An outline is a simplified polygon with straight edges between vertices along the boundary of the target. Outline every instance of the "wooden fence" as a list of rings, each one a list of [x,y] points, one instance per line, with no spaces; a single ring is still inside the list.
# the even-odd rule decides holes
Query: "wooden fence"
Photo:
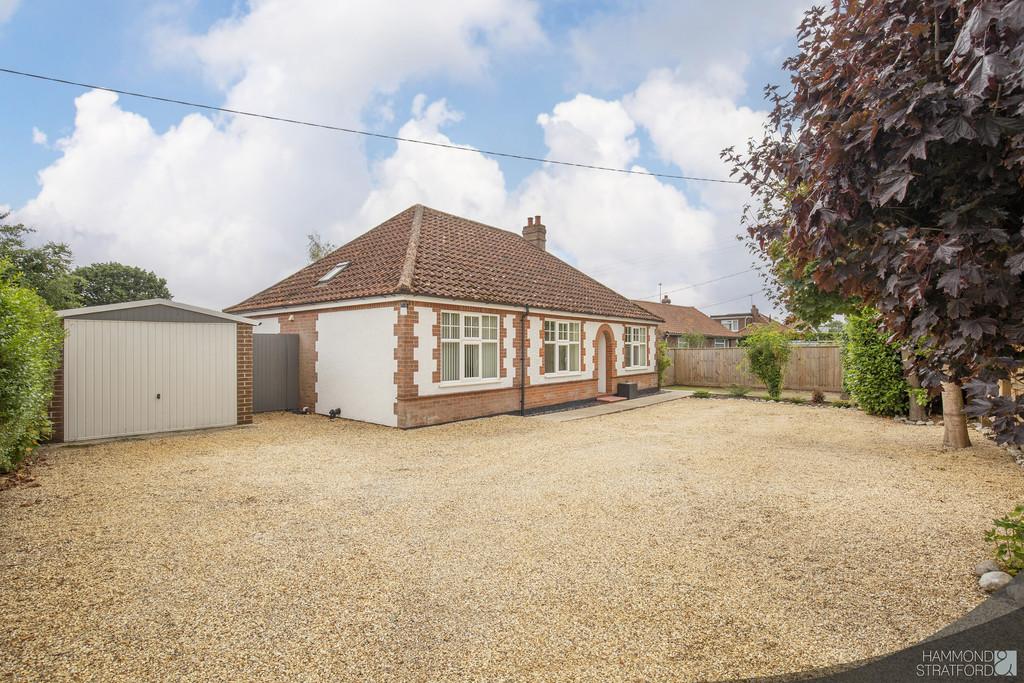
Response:
[[[673,366],[668,372],[669,377],[674,376],[674,384],[687,386],[727,387],[733,385],[749,387],[764,387],[762,382],[745,370],[745,350],[741,348],[723,348],[719,349],[673,349]],[[808,391],[818,389],[823,391],[842,392],[842,371],[839,346],[794,346],[784,375],[783,388]]]

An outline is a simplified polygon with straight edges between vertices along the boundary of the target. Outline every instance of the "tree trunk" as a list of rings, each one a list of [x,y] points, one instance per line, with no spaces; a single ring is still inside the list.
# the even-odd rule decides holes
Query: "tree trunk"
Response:
[[[968,434],[966,416],[963,409],[963,397],[960,384],[952,382],[943,382],[942,387],[942,397],[944,430],[944,438],[943,445],[948,448],[963,448],[970,447],[971,443]]]
[[[909,405],[908,417],[912,421],[923,421],[927,419],[927,406],[923,406],[918,403],[916,399],[915,394],[920,392],[908,391]],[[903,361],[907,383],[912,390],[921,388],[921,384],[919,376],[910,366],[909,358],[910,354],[906,349],[902,353]]]
[[[999,380],[999,396],[1001,397],[1012,398],[1012,393],[1011,380],[1006,379],[1004,380]]]

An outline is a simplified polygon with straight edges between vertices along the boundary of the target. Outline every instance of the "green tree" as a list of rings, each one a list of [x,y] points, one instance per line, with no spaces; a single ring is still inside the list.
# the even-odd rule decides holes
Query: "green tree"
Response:
[[[832,321],[835,316],[854,312],[861,306],[856,298],[849,298],[835,292],[825,291],[814,282],[813,275],[817,268],[817,261],[812,261],[802,267],[787,255],[785,239],[780,238],[771,244],[765,253],[774,286],[773,299],[784,306],[796,319],[816,330]]]
[[[338,248],[335,244],[325,240],[317,233],[315,232],[307,235],[307,251],[310,262],[314,262],[323,258]]]
[[[845,390],[866,413],[878,415],[892,415],[905,414],[908,409],[908,388],[898,347],[889,343],[879,329],[880,314],[871,309],[864,309],[856,314],[849,315],[842,335],[843,381]]]
[[[63,341],[63,326],[54,312],[33,289],[22,285],[23,275],[16,271],[9,261],[0,260],[0,426],[0,473],[12,469],[51,429],[47,413],[52,394],[54,373],[60,362],[60,352]]]
[[[14,269],[22,274],[21,284],[34,290],[54,309],[73,308],[81,304],[76,287],[77,281],[72,272],[72,253],[67,244],[50,241],[39,247],[27,247],[24,238],[35,230],[21,224],[11,225],[3,222],[9,214],[1,214],[0,219],[0,260],[7,260]]]
[[[667,342],[663,340],[659,340],[656,345],[656,367],[658,375],[658,381],[659,387],[665,385],[665,373],[672,364],[672,355]]]
[[[699,332],[688,332],[680,335],[680,340],[683,344],[684,348],[703,348],[706,344],[706,339],[705,335]]]
[[[791,349],[788,336],[779,326],[770,324],[753,325],[751,333],[742,340],[741,344],[745,351],[748,370],[764,383],[772,400],[780,399],[785,368],[790,356]]]
[[[82,305],[89,306],[111,304],[155,298],[171,299],[172,295],[167,287],[166,280],[147,270],[114,262],[108,262],[79,267],[73,271]]]

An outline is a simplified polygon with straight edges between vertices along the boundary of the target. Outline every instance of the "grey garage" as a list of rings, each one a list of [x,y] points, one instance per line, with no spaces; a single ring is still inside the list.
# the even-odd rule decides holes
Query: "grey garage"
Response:
[[[75,441],[252,423],[253,390],[252,330],[256,322],[246,318],[163,299],[149,300],[58,311],[66,331],[62,369],[57,375],[50,413],[55,441]]]

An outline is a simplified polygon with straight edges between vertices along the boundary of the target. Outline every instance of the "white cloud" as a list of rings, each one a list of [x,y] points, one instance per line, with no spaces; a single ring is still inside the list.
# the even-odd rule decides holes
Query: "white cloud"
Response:
[[[541,213],[548,228],[549,248],[576,263],[582,269],[626,295],[641,296],[657,289],[658,274],[646,266],[654,257],[670,264],[670,270],[703,277],[709,270],[698,254],[713,242],[714,215],[692,204],[680,190],[651,176],[613,174],[551,165],[528,176],[511,200],[510,215],[520,222],[527,216]],[[634,123],[622,103],[581,95],[555,106],[552,112],[538,117],[551,158],[568,159],[584,163],[645,170],[634,163],[639,150]]]
[[[304,264],[304,235],[317,229],[333,241],[345,240],[368,227],[348,220],[366,201],[372,181],[360,138],[241,117],[190,114],[166,131],[155,131],[145,118],[129,112],[108,92],[90,92],[76,99],[75,131],[56,145],[63,155],[39,174],[40,193],[19,210],[17,218],[38,227],[43,238],[69,241],[79,262],[116,260],[152,269],[168,279],[172,292],[181,300],[218,307],[234,303]],[[532,3],[521,0],[443,1],[428,3],[325,4],[315,0],[263,0],[198,36],[176,33],[182,21],[161,32],[158,51],[167,60],[197,65],[204,77],[223,89],[226,106],[359,127],[363,111],[410,79],[438,74],[470,80],[486,75],[494,51],[542,40]],[[444,107],[424,110],[417,124],[424,134],[435,134],[446,121]],[[345,226],[349,231],[331,234],[328,226]],[[382,168],[383,177],[400,172]]]
[[[32,139],[33,143],[38,145],[45,146],[48,144],[48,138],[47,134],[36,127],[32,127]]]
[[[189,114],[167,130],[154,130],[147,119],[130,112],[111,93],[91,92],[76,99],[75,131],[54,144],[62,156],[39,174],[40,194],[19,210],[17,219],[39,227],[43,238],[70,241],[79,262],[118,260],[158,271],[181,300],[218,307],[234,303],[303,265],[305,235],[316,230],[333,242],[342,242],[416,202],[518,231],[526,216],[543,215],[550,248],[624,294],[642,296],[709,279],[748,267],[749,260],[733,241],[746,191],[738,186],[689,184],[556,166],[541,166],[513,188],[495,160],[473,150],[455,151],[403,143],[379,163],[368,165],[360,138],[245,118]],[[169,63],[190,64],[222,91],[226,106],[359,127],[393,118],[395,93],[402,84],[436,75],[483,83],[496,51],[543,42],[533,4],[519,0],[327,6],[315,1],[260,0],[201,35],[181,34],[182,20],[159,32],[158,55]],[[639,30],[661,20],[644,10],[621,26],[632,42],[612,41],[642,72],[623,95],[603,99],[580,93],[536,117],[550,158],[624,168],[637,167],[643,131],[649,136],[656,155],[688,174],[726,176],[718,151],[755,133],[765,114],[737,104],[746,87],[740,75],[747,60],[740,37],[759,22],[744,19],[713,62],[705,53],[724,38],[701,37],[697,47],[662,46],[661,69],[646,68],[655,55],[644,43],[663,41],[666,27],[647,37]],[[445,101],[420,95],[399,136],[458,145],[451,128],[463,116]],[[756,277],[732,279],[672,296],[677,303],[711,303],[757,290]],[[598,20],[574,35],[574,47],[579,51],[611,29]],[[632,70],[580,59],[583,66],[619,79]],[[679,63],[688,55],[704,55],[699,62]],[[707,23],[686,23],[688,35]]]
[[[444,211],[486,222],[500,220],[506,200],[505,181],[497,162],[478,153],[460,152],[410,143],[398,143],[396,152],[376,165],[373,178],[374,186],[352,224],[352,231],[364,230],[412,204],[422,203]],[[453,142],[439,130],[446,124],[460,120],[463,114],[450,109],[444,99],[427,104],[426,95],[417,95],[412,106],[413,118],[402,126],[397,135],[402,137],[446,144]]]
[[[6,23],[13,15],[16,11],[20,3],[20,0],[0,0],[0,24]]]
[[[364,229],[398,210],[416,202],[518,231],[527,217],[540,214],[548,228],[548,248],[626,294],[641,295],[657,290],[658,273],[644,266],[656,259],[671,266],[671,271],[705,279],[712,270],[700,252],[712,243],[716,216],[691,204],[681,191],[650,176],[623,176],[559,166],[542,167],[528,176],[518,187],[509,188],[496,162],[475,151],[457,153],[401,143],[395,152],[378,165],[374,178],[375,186],[356,220]],[[635,125],[622,103],[580,94],[538,117],[550,158],[570,159],[584,163],[631,167],[638,153]],[[402,127],[400,135],[447,143],[450,139],[437,131],[441,125],[458,117],[442,99],[429,104],[420,96],[413,105],[413,118]]]

